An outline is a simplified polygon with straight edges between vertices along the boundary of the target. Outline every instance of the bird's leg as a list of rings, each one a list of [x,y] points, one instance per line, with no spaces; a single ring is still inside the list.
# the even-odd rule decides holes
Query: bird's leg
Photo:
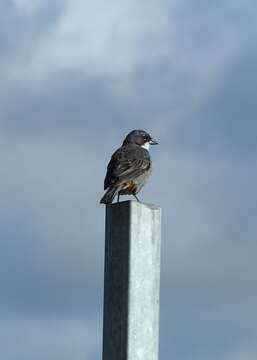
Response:
[[[119,204],[120,192],[118,192],[118,193],[118,197],[117,201]]]
[[[137,197],[135,193],[131,194],[136,198],[137,202],[140,202],[139,198]]]

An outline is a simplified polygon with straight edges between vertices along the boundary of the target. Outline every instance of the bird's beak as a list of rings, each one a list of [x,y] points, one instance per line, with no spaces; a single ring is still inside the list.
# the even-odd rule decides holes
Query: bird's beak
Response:
[[[151,139],[149,143],[151,144],[149,145],[156,145],[159,143],[156,141],[157,140]]]

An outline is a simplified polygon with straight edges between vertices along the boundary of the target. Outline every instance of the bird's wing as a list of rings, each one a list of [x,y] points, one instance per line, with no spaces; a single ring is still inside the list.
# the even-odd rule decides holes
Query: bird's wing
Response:
[[[151,164],[151,160],[148,151],[137,145],[127,145],[118,149],[113,155],[108,165],[104,185],[104,189],[105,189],[112,185],[125,179],[127,180],[136,178],[141,175],[150,168]]]

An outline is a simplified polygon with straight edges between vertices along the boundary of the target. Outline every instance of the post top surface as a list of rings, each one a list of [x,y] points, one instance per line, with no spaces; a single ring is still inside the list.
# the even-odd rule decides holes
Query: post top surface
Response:
[[[145,206],[153,210],[158,210],[162,208],[159,205],[147,203],[142,202],[138,202],[135,200],[128,200],[126,201],[122,201],[118,203],[118,202],[106,205],[108,206],[106,207],[120,207],[133,205],[134,206]]]

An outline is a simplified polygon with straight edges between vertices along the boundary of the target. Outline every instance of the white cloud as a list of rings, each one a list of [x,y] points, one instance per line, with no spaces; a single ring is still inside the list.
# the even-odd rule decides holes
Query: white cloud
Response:
[[[79,72],[81,76],[92,77],[108,77],[111,90],[117,96],[138,95],[135,80],[138,69],[150,69],[161,64],[165,64],[172,85],[170,90],[176,94],[180,92],[188,108],[198,106],[210,95],[222,78],[227,66],[240,48],[244,36],[239,29],[233,22],[233,12],[231,20],[227,18],[221,25],[217,26],[218,11],[213,15],[210,10],[207,14],[202,8],[198,11],[193,10],[190,18],[185,4],[179,3],[175,0],[170,3],[166,2],[126,0],[121,3],[115,0],[108,1],[98,0],[92,2],[80,0],[66,0],[60,13],[53,23],[38,36],[31,49],[20,57],[15,58],[5,66],[10,68],[6,71],[14,79],[18,78],[25,81],[49,80],[56,75],[71,71]],[[28,7],[30,2],[23,0],[15,0]],[[239,7],[232,11],[240,12]],[[226,7],[231,8],[229,3]]]
[[[88,76],[118,75],[132,71],[136,66],[156,63],[156,59],[163,58],[168,52],[166,40],[170,32],[170,20],[165,3],[157,7],[154,1],[144,1],[139,3],[134,0],[121,2],[114,0],[107,2],[103,0],[97,0],[93,2],[78,0],[67,0],[62,15],[57,21],[39,40],[34,49],[30,62],[29,71],[25,70],[26,74],[30,72],[32,76],[40,77],[49,76],[55,72],[69,70],[80,70]]]

